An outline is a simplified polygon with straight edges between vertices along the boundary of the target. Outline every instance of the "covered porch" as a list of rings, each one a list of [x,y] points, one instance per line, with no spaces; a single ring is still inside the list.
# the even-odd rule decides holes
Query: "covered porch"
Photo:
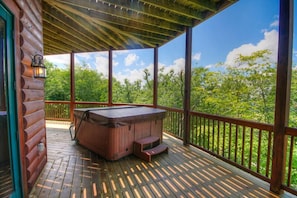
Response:
[[[274,196],[269,190],[279,193],[284,190],[296,193],[295,188],[291,186],[293,153],[296,133],[296,129],[286,126],[288,111],[282,111],[290,105],[287,91],[290,75],[287,71],[291,64],[289,60],[291,52],[290,46],[291,26],[285,22],[291,17],[285,14],[290,6],[290,1],[281,1],[279,49],[278,72],[276,99],[275,120],[274,126],[235,119],[224,118],[214,115],[192,112],[190,106],[191,68],[191,53],[192,27],[185,26],[184,30],[186,34],[185,69],[185,80],[183,97],[184,103],[183,109],[177,110],[158,106],[158,74],[154,73],[153,96],[152,107],[164,108],[169,111],[166,121],[171,126],[163,130],[183,140],[183,142],[166,135],[163,140],[170,146],[169,156],[156,157],[152,163],[146,164],[134,157],[130,156],[114,163],[106,162],[89,152],[80,148],[72,154],[54,159],[51,159],[51,151],[56,156],[59,151],[47,144],[48,162],[40,178],[32,191],[32,195],[43,196],[55,196],[50,193],[63,193],[68,191],[69,195],[81,195],[86,197],[100,195],[115,197],[115,196],[138,197],[146,196],[157,197],[169,196],[188,197],[203,197],[244,196],[265,197]],[[269,182],[270,186],[253,185],[259,180],[249,179],[234,172],[221,165],[223,161],[211,161],[215,158],[209,156],[208,160],[191,146],[195,146],[256,176],[264,181]],[[66,51],[71,53],[70,76],[70,99],[68,105],[70,120],[73,120],[73,109],[78,107],[74,92],[74,53],[80,50],[70,47]],[[109,73],[108,90],[108,101],[102,104],[108,106],[116,105],[112,102],[112,53],[114,49],[126,49],[120,47],[116,47],[110,43],[102,49],[108,50],[108,69]],[[156,43],[149,45],[145,42],[142,47],[154,47],[154,72],[158,70],[158,48],[160,44]],[[49,47],[52,42],[45,42],[44,54],[58,50]],[[45,31],[44,37],[46,41],[53,41],[46,36],[56,34],[49,34]],[[67,9],[66,13],[75,11],[65,6]],[[203,170],[199,170],[200,164],[205,165]],[[68,166],[73,168],[67,175]],[[250,141],[249,146],[245,142],[248,138]],[[78,179],[72,175],[81,175]],[[84,24],[82,20],[75,22]],[[242,141],[237,136],[243,136]],[[187,177],[188,172],[192,177]],[[48,24],[54,24],[50,20]],[[114,5],[109,2],[108,6]],[[68,148],[77,147],[72,145]],[[253,144],[257,145],[255,150]],[[263,148],[265,152],[262,157]],[[286,89],[282,88],[286,84]]]
[[[181,0],[167,1],[145,0],[86,0],[2,0],[1,5],[8,18],[4,20],[7,36],[6,45],[8,53],[2,51],[4,55],[9,54],[2,63],[9,63],[2,74],[9,74],[2,87],[8,87],[7,98],[10,107],[4,110],[9,113],[9,137],[5,141],[9,143],[12,180],[5,181],[1,178],[1,184],[12,184],[7,195],[1,194],[5,190],[0,184],[0,197],[100,197],[253,197],[267,197],[290,196],[288,192],[297,195],[295,178],[296,144],[297,128],[288,126],[292,58],[293,28],[293,0],[279,0],[279,26],[275,108],[274,123],[267,124],[191,111],[192,28],[234,4],[238,0]],[[67,121],[73,121],[73,109],[82,107],[122,105],[113,103],[113,70],[112,59],[114,50],[135,49],[149,49],[153,49],[153,77],[151,102],[143,104],[167,110],[163,130],[165,143],[169,145],[169,153],[155,156],[151,163],[146,163],[132,155],[115,162],[104,161],[98,156],[72,142],[68,131],[69,123],[65,124],[63,128],[45,123],[50,119],[56,120],[65,113]],[[176,109],[158,103],[158,54],[159,47],[185,33],[185,64],[181,96],[182,108]],[[107,99],[103,101],[78,101],[75,97],[74,53],[106,51],[108,55]],[[35,78],[33,67],[43,68],[42,59],[44,55],[71,53],[69,101],[45,101],[45,78]],[[53,117],[48,113],[52,111],[63,110]],[[247,172],[237,171],[236,167]]]
[[[29,197],[279,197],[279,195],[273,194],[269,189],[269,184],[222,161],[192,146],[183,146],[182,141],[170,135],[164,133],[163,140],[169,147],[169,154],[164,153],[153,157],[152,162],[148,163],[132,155],[126,157],[114,162],[108,161],[71,141],[69,133],[69,122],[47,121],[47,137],[48,161],[45,167],[31,192]],[[281,197],[291,197],[287,192]]]

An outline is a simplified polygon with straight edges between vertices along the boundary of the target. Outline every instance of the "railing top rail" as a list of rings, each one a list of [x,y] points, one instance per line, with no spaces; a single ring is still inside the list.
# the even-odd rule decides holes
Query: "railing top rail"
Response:
[[[262,123],[254,121],[245,120],[236,118],[231,118],[217,115],[213,115],[199,112],[190,112],[191,115],[194,115],[210,119],[220,121],[229,123],[237,125],[240,125],[248,127],[260,129],[269,131],[273,131],[273,126],[272,124]]]
[[[286,135],[297,136],[297,128],[287,127],[286,128]]]
[[[259,123],[259,122],[244,120],[235,118],[231,118],[217,115],[213,115],[205,113],[197,112],[190,112],[190,115],[198,116],[203,117],[209,119],[220,121],[237,125],[240,125],[253,128],[269,131],[273,131],[273,125],[271,124]],[[172,111],[180,113],[184,113],[182,109],[167,107],[162,106],[158,106],[158,108],[161,108],[168,111]],[[101,102],[91,102],[77,101],[74,103],[79,104],[90,104],[107,105],[107,103]],[[59,103],[68,104],[71,102],[67,101],[45,101],[48,103]],[[119,103],[115,104],[112,105],[127,105],[129,104],[122,103]],[[153,105],[133,104],[131,105],[151,106]],[[290,128],[289,131],[292,131],[292,133],[295,133],[293,128]]]
[[[245,126],[258,129],[269,131],[273,131],[273,125],[271,124],[261,123],[253,121],[244,120],[236,118],[231,118],[217,115],[213,115],[205,113],[197,112],[190,112],[190,115],[198,116],[201,117],[214,120],[220,121],[233,124]],[[181,109],[167,107],[159,106],[161,108],[170,111],[178,112],[179,113],[183,113],[183,110]]]

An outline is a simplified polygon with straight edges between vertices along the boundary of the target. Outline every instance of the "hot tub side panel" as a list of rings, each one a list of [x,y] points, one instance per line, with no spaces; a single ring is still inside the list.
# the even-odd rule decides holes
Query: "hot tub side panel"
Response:
[[[135,123],[135,136],[134,140],[137,140],[142,138],[147,137],[151,135],[151,124],[149,119],[148,121],[140,122]]]
[[[98,125],[95,125],[86,121],[79,121],[75,123],[80,123],[80,125],[76,124],[75,128],[76,132],[76,138],[78,143],[94,152],[95,152],[101,155],[101,156],[105,156],[108,144],[108,131],[105,130]],[[98,131],[103,131],[99,133],[98,132]]]
[[[133,124],[129,125],[127,125],[116,128],[112,128],[113,134],[112,133],[113,138],[111,138],[111,142],[109,142],[111,146],[110,145],[111,149],[110,158],[112,158],[112,160],[116,160],[133,153],[134,131],[135,129]]]
[[[134,125],[127,125],[115,128],[107,127],[85,121],[82,121],[80,127],[76,126],[77,139],[79,144],[98,154],[104,158],[108,160],[116,160],[133,153],[134,129]],[[75,123],[81,122],[80,121]]]
[[[162,143],[163,137],[162,139],[163,135],[163,119],[159,119],[157,120],[152,120],[151,123],[151,134],[149,135],[159,137]]]

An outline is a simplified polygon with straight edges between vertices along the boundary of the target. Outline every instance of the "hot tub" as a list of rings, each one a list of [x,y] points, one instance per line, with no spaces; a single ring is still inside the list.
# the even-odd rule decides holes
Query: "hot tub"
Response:
[[[167,111],[155,108],[130,106],[114,106],[116,107],[92,108],[79,108],[74,110],[76,139],[79,144],[98,154],[108,160],[116,160],[133,153],[133,141],[150,136],[157,136],[162,140],[162,135],[163,119]]]

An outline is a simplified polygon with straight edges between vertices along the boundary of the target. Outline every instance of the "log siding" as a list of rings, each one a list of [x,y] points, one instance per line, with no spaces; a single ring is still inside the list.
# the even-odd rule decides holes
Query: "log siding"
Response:
[[[22,11],[20,18],[20,47],[22,56],[21,57],[21,88],[23,121],[24,145],[25,163],[26,170],[25,174],[27,179],[27,189],[30,191],[43,168],[47,160],[46,143],[45,117],[44,106],[44,80],[36,79],[33,78],[33,74],[31,66],[31,59],[36,54],[43,54],[42,17],[41,1],[37,0],[16,0]],[[38,151],[37,147],[39,143],[44,143],[45,147],[44,151]]]
[[[42,17],[42,7],[41,0],[4,0],[3,2],[6,7],[13,13],[14,17],[15,58],[16,76],[16,82],[17,98],[19,139],[22,176],[23,192],[24,196],[27,197],[47,161],[46,136],[44,102],[44,79],[34,79],[31,64],[32,58],[35,54],[39,54],[43,55],[43,40]],[[42,152],[38,150],[38,143],[44,143],[45,148]]]

